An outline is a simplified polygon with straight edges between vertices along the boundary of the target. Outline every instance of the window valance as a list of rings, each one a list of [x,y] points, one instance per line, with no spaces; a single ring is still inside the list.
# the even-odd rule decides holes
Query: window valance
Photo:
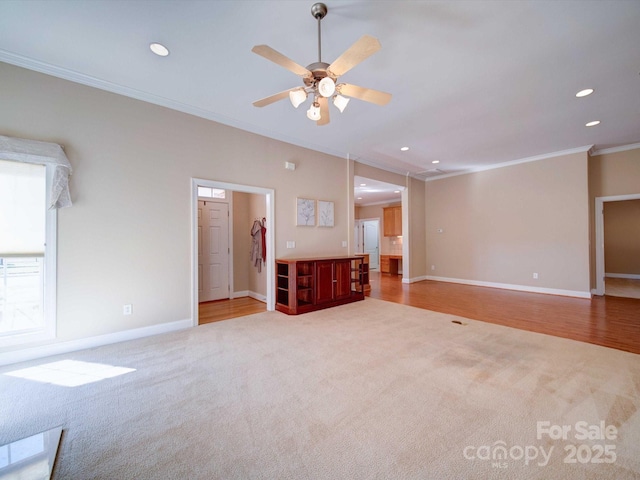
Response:
[[[69,177],[72,172],[71,165],[60,145],[52,143],[24,139],[4,136],[0,136],[0,159],[47,165],[52,165],[54,169],[49,208],[61,208],[68,207],[72,205],[68,187]]]

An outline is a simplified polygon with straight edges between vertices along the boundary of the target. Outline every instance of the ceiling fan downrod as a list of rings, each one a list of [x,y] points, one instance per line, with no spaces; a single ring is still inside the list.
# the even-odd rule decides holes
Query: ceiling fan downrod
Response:
[[[318,63],[322,63],[321,56],[321,21],[326,15],[328,11],[327,6],[323,3],[317,3],[311,6],[311,13],[313,17],[317,19],[318,27]]]

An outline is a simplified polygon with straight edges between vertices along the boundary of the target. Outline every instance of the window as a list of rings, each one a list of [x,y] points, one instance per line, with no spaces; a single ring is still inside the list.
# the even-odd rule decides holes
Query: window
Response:
[[[52,173],[48,166],[14,161],[0,160],[0,345],[21,343],[53,337],[55,332],[55,249],[56,209],[47,210],[47,199],[49,195]]]
[[[226,199],[226,192],[224,189],[220,189],[209,187],[198,186],[198,196],[201,197],[211,198]]]

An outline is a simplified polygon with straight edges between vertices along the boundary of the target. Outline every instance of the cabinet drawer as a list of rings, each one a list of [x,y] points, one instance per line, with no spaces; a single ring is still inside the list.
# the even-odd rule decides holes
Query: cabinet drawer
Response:
[[[381,273],[389,273],[390,269],[390,262],[389,258],[384,256],[380,256],[380,267]]]

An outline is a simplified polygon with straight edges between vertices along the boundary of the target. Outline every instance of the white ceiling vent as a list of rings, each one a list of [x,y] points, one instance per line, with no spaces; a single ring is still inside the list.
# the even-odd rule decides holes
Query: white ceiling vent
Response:
[[[434,168],[435,169],[430,169],[416,173],[415,175],[419,178],[420,178],[424,179],[446,174],[447,172],[440,169]]]

